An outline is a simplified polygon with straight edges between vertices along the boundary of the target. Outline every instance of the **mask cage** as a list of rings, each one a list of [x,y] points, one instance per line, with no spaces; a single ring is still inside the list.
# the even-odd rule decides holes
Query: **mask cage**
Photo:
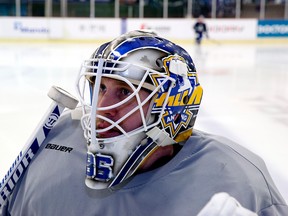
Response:
[[[83,62],[79,74],[76,85],[82,107],[83,115],[81,121],[84,131],[84,135],[88,142],[94,145],[101,143],[117,141],[123,138],[128,138],[143,131],[147,131],[161,122],[161,117],[163,114],[171,91],[175,83],[175,80],[167,75],[151,69],[138,65],[133,64],[126,62],[95,58],[97,59],[90,59]],[[98,96],[99,92],[100,82],[103,77],[119,80],[125,82],[133,91],[133,93],[123,100],[118,103],[105,107],[97,107]],[[168,93],[163,103],[163,107],[159,111],[159,115],[153,123],[146,124],[147,116],[152,114],[149,111],[145,117],[142,106],[159,93],[164,91]],[[98,112],[119,107],[128,101],[135,96],[138,105],[131,110],[115,122],[104,116],[97,114]],[[125,131],[119,124],[132,114],[139,110],[140,112],[143,125],[140,127],[131,131]],[[109,138],[98,138],[96,133],[107,131],[115,127],[123,134],[123,135]],[[125,72],[132,67],[137,68],[144,72],[141,79],[135,79],[135,76]],[[164,77],[162,81],[157,87],[146,81],[153,75]],[[96,119],[99,118],[111,124],[108,128],[100,129],[96,129]],[[141,102],[138,92],[143,88],[152,91],[145,100]],[[150,104],[154,104],[152,100]],[[95,131],[91,129],[95,127]]]

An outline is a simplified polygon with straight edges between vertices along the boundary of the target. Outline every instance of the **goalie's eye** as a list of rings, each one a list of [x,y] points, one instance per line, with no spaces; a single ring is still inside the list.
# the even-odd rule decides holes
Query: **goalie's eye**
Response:
[[[122,88],[120,89],[120,93],[123,97],[127,97],[132,93],[130,89],[126,88]]]
[[[117,81],[112,79],[104,78],[103,78],[100,84],[99,90],[99,94],[100,98],[106,97],[111,103],[112,101],[115,103],[117,99],[118,102],[123,100],[130,96],[133,92],[133,90],[125,83],[121,81]]]
[[[101,94],[105,93],[105,92],[107,89],[105,85],[104,84],[100,84],[99,92],[100,94],[103,93]]]

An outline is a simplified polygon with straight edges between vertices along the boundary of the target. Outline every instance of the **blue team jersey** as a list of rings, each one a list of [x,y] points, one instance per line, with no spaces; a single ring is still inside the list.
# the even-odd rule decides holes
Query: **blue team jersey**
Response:
[[[224,138],[194,130],[193,134],[183,146],[176,156],[162,167],[134,176],[115,188],[99,190],[90,189],[85,184],[86,158],[87,147],[79,120],[72,120],[69,113],[65,113],[61,118],[48,137],[22,178],[18,183],[7,205],[4,209],[3,215],[52,216],[106,215],[137,216],[143,215],[156,216],[162,215],[169,216],[179,215],[184,216],[195,216],[216,192],[226,192],[237,199],[244,207],[256,212],[259,216],[288,215],[288,208],[273,182],[262,159],[246,149]]]

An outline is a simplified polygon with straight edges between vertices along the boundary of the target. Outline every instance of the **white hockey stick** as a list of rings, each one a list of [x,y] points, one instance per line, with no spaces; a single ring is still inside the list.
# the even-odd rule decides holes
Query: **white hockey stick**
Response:
[[[77,99],[67,92],[60,88],[55,86],[52,86],[48,93],[48,95],[53,101],[46,113],[28,140],[20,153],[0,183],[0,211],[11,194],[16,184],[29,165],[31,161],[37,152],[43,142],[46,138],[53,127],[55,125],[61,114],[66,107],[70,109],[75,109],[78,103]]]

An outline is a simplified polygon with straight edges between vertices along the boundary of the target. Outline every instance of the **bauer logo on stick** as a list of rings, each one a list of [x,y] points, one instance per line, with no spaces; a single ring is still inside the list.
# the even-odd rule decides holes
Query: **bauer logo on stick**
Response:
[[[37,152],[44,141],[47,137],[50,131],[54,126],[59,118],[61,114],[66,107],[70,109],[75,109],[79,101],[73,96],[64,90],[56,86],[52,86],[48,93],[48,95],[53,101],[47,111],[43,118],[33,133],[31,137],[27,142],[23,148],[20,154],[10,168],[7,173],[2,180],[0,184],[0,216],[3,207],[10,196],[18,181],[27,168],[31,162],[34,156]]]

